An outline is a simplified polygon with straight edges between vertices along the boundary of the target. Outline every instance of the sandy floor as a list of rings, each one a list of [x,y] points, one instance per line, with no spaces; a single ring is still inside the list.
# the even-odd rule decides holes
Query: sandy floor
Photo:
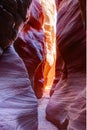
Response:
[[[47,91],[46,91],[41,99],[38,100],[38,114],[39,126],[38,130],[58,130],[54,125],[45,119],[45,109],[47,104],[49,100],[49,95]]]

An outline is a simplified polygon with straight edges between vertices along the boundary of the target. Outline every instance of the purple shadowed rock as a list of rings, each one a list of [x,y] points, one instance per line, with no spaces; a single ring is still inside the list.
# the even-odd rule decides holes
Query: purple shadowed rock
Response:
[[[56,125],[59,129],[60,130],[86,130],[86,84],[86,45],[85,36],[86,38],[84,23],[82,16],[82,11],[81,13],[80,5],[78,0],[62,0],[62,1],[59,6],[57,12],[57,45],[59,49],[60,53],[65,65],[66,70],[63,74],[66,72],[66,78],[61,77],[59,81],[56,85],[54,92],[50,99],[46,109],[46,115],[47,119]],[[56,66],[58,65],[57,63]]]
[[[37,105],[37,100],[33,91],[31,85],[28,75],[27,71],[24,64],[22,60],[15,51],[13,45],[11,45],[14,41],[16,37],[21,24],[25,24],[22,22],[26,21],[26,17],[27,9],[28,9],[31,2],[31,0],[1,0],[0,3],[0,46],[1,50],[0,53],[2,54],[0,57],[0,130],[37,130],[38,128],[38,124]]]

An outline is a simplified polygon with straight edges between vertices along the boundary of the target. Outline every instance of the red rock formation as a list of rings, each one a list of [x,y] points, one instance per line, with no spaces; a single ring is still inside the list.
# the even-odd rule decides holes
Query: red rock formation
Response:
[[[85,39],[85,28],[83,23],[81,11],[79,2],[77,1],[79,0],[62,0],[58,8],[57,17],[57,45],[59,49],[61,55],[65,64],[65,67],[67,71],[67,78],[62,78],[62,76],[56,86],[55,90],[52,96],[51,97],[46,110],[47,118],[47,119],[55,124],[61,130],[85,130],[86,128],[86,98],[85,93],[86,95],[85,89],[86,85],[85,76],[85,68],[86,62],[85,64],[86,57],[85,59],[86,54],[85,49],[86,48],[85,43],[86,43]],[[56,67],[58,65],[57,63]],[[66,70],[64,73],[65,74]]]
[[[38,0],[33,0],[30,8],[30,12],[29,25],[35,29],[39,31],[42,27],[44,19],[42,7],[40,3],[40,0],[36,1]]]
[[[79,0],[81,9],[82,10],[82,14],[85,25],[86,27],[86,0]]]
[[[26,32],[22,31],[20,35],[14,44],[16,50],[20,56],[23,60],[27,68],[29,76],[31,80],[33,86],[33,84],[34,80],[33,82],[34,74],[35,70],[40,63],[43,59],[43,54],[44,48],[43,50],[44,38],[44,34],[42,29],[40,30],[39,31],[39,32],[33,28],[27,25],[26,25],[28,29],[28,31]]]
[[[42,66],[38,65],[44,60],[45,50],[44,46],[45,40],[45,36],[44,32],[42,28],[43,22],[43,17],[44,19],[42,8],[39,2],[40,1],[34,0],[33,1],[30,8],[30,13],[29,20],[28,22],[20,33],[18,38],[14,44],[16,50],[20,56],[23,60],[25,64],[28,71],[29,76],[32,84],[32,86],[34,89],[37,96],[37,97],[41,97],[42,95],[42,91],[39,91],[44,88],[43,87],[44,82],[43,75],[43,66]],[[40,72],[35,71],[37,68],[39,71]],[[39,73],[41,74],[39,77]],[[39,90],[38,88],[42,88]],[[37,77],[38,74],[38,79]],[[38,67],[40,66],[40,68]],[[42,80],[40,80],[41,78]],[[41,83],[39,82],[41,81]],[[38,96],[37,94],[38,92]]]
[[[55,1],[53,0],[49,1],[51,0],[46,1],[44,0],[39,0],[41,1],[42,9],[43,7],[44,20],[43,29],[45,33],[46,40],[45,44],[46,48],[46,56],[44,68],[44,88],[48,88],[47,87],[52,85],[53,80],[55,73],[55,67],[56,51],[55,43],[56,35],[56,28],[55,30],[56,22],[56,14]]]
[[[58,54],[57,54],[57,61],[56,61],[57,63],[56,63],[57,65],[56,65],[56,70],[55,70],[55,79],[54,78],[53,84],[50,93],[51,96],[55,89],[55,87],[59,80],[63,71],[65,71],[65,69],[63,69],[62,64],[63,64],[62,57],[60,56],[60,54],[59,54],[59,49],[57,48],[57,52]],[[83,1],[83,0],[79,0],[80,3],[80,7],[82,11],[82,17],[83,17],[83,21],[85,25],[85,22],[86,22],[86,6],[85,5],[86,5],[86,1],[85,0]],[[62,0],[55,0],[55,3],[56,3],[56,7],[58,11],[59,6]],[[66,76],[63,76],[66,77]],[[66,74],[65,75],[66,75]]]

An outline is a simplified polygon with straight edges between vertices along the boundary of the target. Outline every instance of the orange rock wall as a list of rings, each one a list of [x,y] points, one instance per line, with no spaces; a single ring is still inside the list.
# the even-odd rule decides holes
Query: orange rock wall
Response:
[[[55,67],[56,51],[56,44],[55,46],[56,40],[56,34],[55,36],[56,32],[56,27],[55,29],[56,25],[56,12],[55,1],[53,0],[49,1],[51,0],[45,1],[47,0],[40,0],[41,2],[41,3],[43,10],[44,16],[44,20],[43,29],[45,33],[46,43],[46,60],[44,70],[44,77],[45,81],[44,86],[50,86],[52,84],[54,76],[55,76]]]

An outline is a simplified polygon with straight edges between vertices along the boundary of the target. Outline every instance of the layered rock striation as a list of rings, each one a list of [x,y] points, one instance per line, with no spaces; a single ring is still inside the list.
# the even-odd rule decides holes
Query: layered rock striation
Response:
[[[14,46],[16,50],[19,55],[23,60],[28,71],[29,76],[31,83],[36,95],[38,98],[42,96],[43,92],[44,77],[43,76],[44,61],[45,53],[46,53],[45,50],[45,36],[44,32],[42,28],[44,18],[43,14],[42,7],[39,1],[35,0],[33,0],[29,11],[29,18],[28,22],[27,22],[22,30],[19,34],[19,36],[16,41],[15,40]],[[40,76],[39,74],[40,72]]]
[[[22,60],[15,51],[13,47],[14,46],[11,46],[5,50],[1,58],[0,59],[0,130],[37,130],[38,128],[38,121],[37,116],[38,118],[37,107],[37,100],[32,89],[30,81],[28,75],[27,71],[24,64]]]
[[[1,0],[0,3],[0,55],[1,53],[0,58],[0,130],[37,130],[38,128],[38,119],[37,104],[37,100],[34,93],[33,89],[32,89],[28,74],[25,66],[22,60],[18,55],[14,49],[13,44],[14,41],[17,36],[19,30],[23,27],[24,23],[27,19],[27,10],[29,10],[29,6],[31,2],[31,0],[5,0]]]
[[[61,56],[63,60],[63,69],[65,70],[61,76],[60,80],[58,82],[55,87],[54,92],[50,99],[46,109],[46,115],[47,119],[56,125],[59,129],[60,130],[86,130],[86,84],[86,62],[85,64],[86,58],[86,46],[85,35],[86,37],[84,23],[82,16],[82,14],[79,1],[77,0],[62,0],[57,8],[57,46],[59,50]],[[58,67],[58,63],[57,62],[56,67]],[[56,74],[58,72],[57,70]]]

